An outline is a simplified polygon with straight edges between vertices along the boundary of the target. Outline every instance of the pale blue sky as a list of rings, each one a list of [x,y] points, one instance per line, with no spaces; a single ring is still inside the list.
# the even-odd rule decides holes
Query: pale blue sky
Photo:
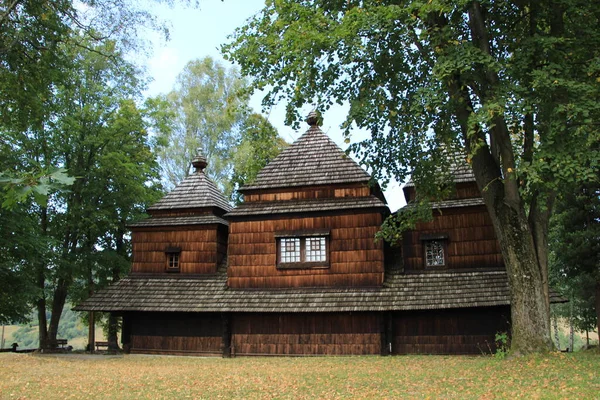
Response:
[[[238,27],[243,25],[246,20],[262,9],[265,0],[201,0],[201,9],[194,9],[178,6],[172,8],[162,5],[153,5],[154,13],[170,23],[171,38],[167,43],[156,35],[152,35],[153,53],[147,64],[148,72],[153,79],[148,88],[147,95],[151,96],[171,91],[176,77],[189,61],[207,56],[211,56],[229,66],[232,65],[224,60],[219,50],[221,44],[227,41],[227,37]],[[285,140],[291,143],[304,132],[304,127],[297,132],[284,124],[284,106],[280,105],[263,113],[260,106],[261,95],[256,93],[251,102],[252,107],[269,119]],[[327,112],[323,117],[324,123],[322,128],[343,150],[347,147],[342,136],[340,126],[344,119],[346,110],[341,106]],[[405,203],[399,185],[394,182],[390,184],[385,193],[390,209],[394,211]],[[365,133],[357,131],[353,135],[353,141],[364,137]],[[302,111],[308,113],[310,108]]]

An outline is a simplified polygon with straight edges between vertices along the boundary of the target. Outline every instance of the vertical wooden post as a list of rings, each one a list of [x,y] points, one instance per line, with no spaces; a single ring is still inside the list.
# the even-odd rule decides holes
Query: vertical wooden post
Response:
[[[88,327],[88,336],[89,350],[91,354],[93,354],[95,349],[95,316],[93,311],[90,311],[88,317],[89,322]]]
[[[222,347],[223,345],[222,356],[225,358],[231,358],[231,317],[230,313],[221,313],[222,325]]]
[[[381,314],[381,330],[380,328],[381,336],[381,356],[392,355],[392,343],[393,339],[392,324],[392,316],[391,312],[387,311],[382,313]]]
[[[122,318],[122,327],[121,340],[123,351],[129,355],[131,348],[131,313],[123,313]]]

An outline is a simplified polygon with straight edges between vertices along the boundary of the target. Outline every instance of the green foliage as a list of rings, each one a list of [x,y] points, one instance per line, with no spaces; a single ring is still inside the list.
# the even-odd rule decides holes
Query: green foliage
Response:
[[[571,304],[567,304],[557,308],[557,312],[564,317],[573,318],[573,324],[577,330],[596,330],[598,326],[596,304],[596,286],[600,280],[600,185],[596,182],[591,182],[564,192],[557,203],[556,212],[551,221],[550,240],[550,269],[552,282],[554,286],[570,299]]]
[[[13,208],[16,204],[24,202],[29,195],[32,195],[37,203],[45,207],[47,203],[47,199],[50,192],[59,190],[74,184],[75,178],[68,176],[64,168],[59,168],[51,167],[49,170],[36,173],[32,172],[19,174],[19,176],[8,176],[4,173],[0,173],[0,188],[4,189],[3,200],[1,206],[8,209]]]
[[[143,215],[146,206],[157,199],[161,193],[158,177],[158,167],[147,134],[144,111],[135,102],[143,87],[137,69],[125,59],[114,42],[91,42],[78,38],[78,46],[68,41],[59,47],[70,61],[60,66],[60,79],[53,83],[52,96],[44,99],[44,115],[40,115],[40,124],[19,129],[14,125],[0,125],[2,155],[0,162],[2,170],[12,171],[5,200],[30,223],[23,232],[11,222],[10,212],[0,214],[1,224],[9,227],[7,233],[11,238],[6,247],[22,241],[33,251],[9,254],[3,266],[17,280],[28,279],[26,286],[35,286],[35,290],[23,291],[23,296],[13,298],[3,309],[26,309],[35,300],[42,309],[62,310],[66,296],[72,295],[74,300],[83,298],[94,285],[102,285],[117,278],[128,269],[129,246],[125,232],[126,223]],[[31,182],[24,172],[37,169],[48,175],[32,175]],[[25,196],[20,186],[32,188],[33,196]],[[11,199],[11,191],[20,195],[18,203]],[[50,329],[55,330],[59,321],[53,317]],[[60,183],[70,183],[69,190],[61,190]]]
[[[508,332],[497,332],[495,336],[495,340],[496,350],[493,356],[498,359],[504,359],[508,355],[510,348],[510,338]]]
[[[233,173],[230,180],[234,190],[232,194],[232,199],[234,203],[239,204],[242,199],[238,189],[244,185],[252,183],[262,168],[263,168],[272,160],[288,145],[278,134],[277,130],[263,117],[259,114],[252,114],[243,120],[241,128],[241,139],[235,149],[235,153],[233,157]]]
[[[209,165],[205,172],[229,197],[233,190],[230,180],[233,169],[233,159],[236,144],[240,139],[240,127],[248,109],[247,81],[239,77],[237,70],[227,68],[210,57],[205,58],[189,62],[177,78],[175,89],[165,96],[150,99],[148,105],[152,107],[153,127],[158,130],[158,154],[162,172],[170,187],[174,186],[190,173],[191,160],[195,157],[198,147],[204,153]]]
[[[394,246],[400,246],[402,242],[402,232],[414,229],[418,222],[422,222],[431,221],[432,217],[432,209],[429,201],[424,200],[413,202],[408,206],[401,209],[393,215],[387,218],[382,225],[380,230],[376,233],[376,238],[384,240]]]
[[[459,1],[402,1],[327,2],[316,0],[307,2],[269,1],[262,11],[237,30],[230,44],[223,47],[226,55],[240,64],[243,74],[255,77],[254,87],[269,89],[263,104],[272,105],[282,98],[287,100],[287,123],[301,121],[298,111],[306,103],[326,111],[333,103],[349,102],[350,107],[344,127],[347,136],[355,126],[371,131],[371,138],[352,148],[374,171],[376,178],[404,180],[419,167],[424,154],[450,142],[465,142],[480,130],[491,136],[495,124],[504,123],[512,136],[516,157],[525,156],[513,166],[507,164],[503,167],[522,178],[522,189],[531,193],[559,188],[565,182],[597,179],[600,149],[588,145],[597,141],[599,134],[593,122],[600,110],[600,61],[595,49],[599,48],[598,4],[563,1],[556,17],[554,3],[545,1],[519,5],[503,2],[475,2],[482,9],[485,37],[478,38],[473,24],[479,23],[475,11]],[[524,118],[529,112],[535,114],[538,120],[532,160],[523,150]],[[468,93],[473,103],[468,110],[468,121],[459,115],[457,105],[462,99],[448,91],[455,84]],[[418,183],[423,185],[436,175],[436,168],[428,168]],[[561,19],[561,32],[551,31],[554,17]]]

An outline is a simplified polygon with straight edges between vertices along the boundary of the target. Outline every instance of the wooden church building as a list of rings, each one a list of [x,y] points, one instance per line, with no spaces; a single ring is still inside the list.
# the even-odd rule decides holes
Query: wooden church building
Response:
[[[451,199],[435,204],[434,219],[405,234],[402,248],[392,248],[373,238],[389,212],[383,193],[369,175],[319,129],[315,114],[310,113],[308,130],[261,171],[255,181],[241,189],[245,202],[233,209],[205,174],[206,160],[199,156],[193,162],[196,171],[147,211],[151,218],[131,224],[133,249],[131,274],[77,306],[75,310],[112,312],[123,317],[122,344],[131,353],[169,354],[254,355],[445,354],[479,354],[493,350],[495,333],[509,331],[510,311],[507,276],[489,216],[467,164],[455,169],[456,192]],[[415,198],[415,188],[410,183],[403,189],[408,203]]]

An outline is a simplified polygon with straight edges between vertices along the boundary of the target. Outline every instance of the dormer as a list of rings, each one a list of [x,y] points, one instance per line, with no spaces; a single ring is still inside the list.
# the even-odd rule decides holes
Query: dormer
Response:
[[[221,217],[232,208],[215,184],[206,175],[204,171],[207,166],[207,160],[199,153],[192,161],[194,172],[177,185],[173,190],[156,203],[147,209],[150,218],[131,224],[133,253],[132,273],[142,273],[183,275],[215,273],[225,259],[227,250],[228,222]]]

